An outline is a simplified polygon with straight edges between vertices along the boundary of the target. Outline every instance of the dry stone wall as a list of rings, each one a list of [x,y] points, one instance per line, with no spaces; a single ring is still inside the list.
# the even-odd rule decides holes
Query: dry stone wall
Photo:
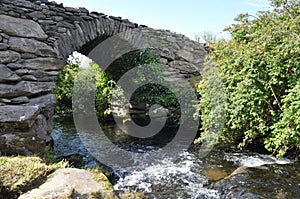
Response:
[[[202,45],[189,39],[183,35],[178,34],[165,30],[158,30],[134,23],[120,17],[115,17],[96,12],[90,12],[84,8],[77,8],[65,7],[61,4],[44,0],[0,0],[0,147],[0,153],[9,155],[16,154],[30,155],[42,151],[46,143],[50,141],[51,121],[53,114],[53,107],[56,102],[55,96],[51,93],[55,87],[54,80],[58,73],[64,66],[69,55],[75,50],[87,54],[94,46],[107,38],[122,32],[133,29],[145,35],[147,46],[156,49],[161,58],[160,63],[167,68],[166,76],[169,81],[177,82],[182,79],[198,75],[204,59],[207,53]]]

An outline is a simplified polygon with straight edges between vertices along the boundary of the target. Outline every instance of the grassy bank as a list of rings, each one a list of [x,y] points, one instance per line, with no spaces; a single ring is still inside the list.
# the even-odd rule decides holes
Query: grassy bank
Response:
[[[60,168],[64,168],[69,167],[68,162],[64,161],[60,161],[56,163],[52,163],[46,162],[49,160],[44,160],[39,157],[24,157],[20,156],[12,157],[6,157],[2,156],[4,157],[0,157],[0,185],[1,189],[0,194],[0,198],[6,197],[7,198],[15,198],[22,193],[37,187],[41,184],[46,180],[48,175]]]

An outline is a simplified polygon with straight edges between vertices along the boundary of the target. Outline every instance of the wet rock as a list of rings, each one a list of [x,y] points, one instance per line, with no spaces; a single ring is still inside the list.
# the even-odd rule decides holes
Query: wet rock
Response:
[[[222,198],[240,198],[244,199],[275,198],[296,198],[300,195],[299,189],[295,189],[294,187],[299,185],[300,180],[297,174],[300,168],[295,165],[282,165],[274,164],[255,167],[251,167],[243,166],[239,167],[234,171],[227,177],[219,181],[213,185],[213,188],[218,190],[222,194]]]
[[[22,52],[31,53],[40,56],[45,57],[52,56],[56,56],[56,52],[48,45],[44,43],[33,39],[23,38],[14,37],[10,37],[9,42],[10,48],[18,52]]]
[[[38,188],[32,190],[20,196],[19,199],[45,198],[51,199],[58,198],[94,198],[96,194],[106,190],[111,190],[111,185],[107,179],[102,173],[97,175],[101,175],[102,181],[95,181],[96,175],[92,173],[87,171],[73,168],[67,168],[65,169],[60,169],[54,172],[50,178],[43,184]]]
[[[7,67],[4,65],[0,64],[0,83],[3,82],[16,82],[21,80],[21,79],[16,73],[12,71]]]
[[[40,25],[32,20],[17,18],[5,15],[0,15],[0,26],[3,31],[8,34],[14,36],[29,38],[33,37],[31,38],[45,39],[48,37],[44,32]]]
[[[13,51],[7,50],[9,51],[0,51],[0,64],[5,64],[14,62],[20,59],[21,57],[22,56],[18,53]]]
[[[42,70],[48,71],[46,70],[59,70],[63,68],[65,64],[65,62],[61,60],[54,58],[35,58],[33,59],[24,60],[19,64],[22,64],[25,68],[29,69]]]
[[[52,82],[37,82],[21,81],[15,85],[5,84],[0,84],[0,97],[5,98],[9,98],[22,96],[26,96],[28,97],[33,95],[49,93],[50,92],[55,88],[55,84]]]

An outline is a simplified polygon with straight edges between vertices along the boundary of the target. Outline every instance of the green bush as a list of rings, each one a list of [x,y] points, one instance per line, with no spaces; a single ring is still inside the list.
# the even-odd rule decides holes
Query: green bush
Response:
[[[154,54],[150,53],[150,49],[146,49],[145,51],[132,52],[124,55],[118,59],[104,72],[101,69],[98,65],[92,62],[90,66],[84,69],[79,69],[79,63],[74,64],[68,63],[59,74],[55,82],[57,88],[53,91],[57,98],[57,103],[55,110],[57,114],[64,114],[72,112],[72,97],[75,79],[77,84],[75,89],[81,89],[85,92],[91,92],[95,89],[96,90],[95,97],[95,105],[97,114],[100,118],[106,116],[108,108],[110,107],[111,97],[113,95],[118,99],[122,100],[121,96],[123,91],[122,88],[116,87],[116,81],[125,73],[129,70],[135,67],[138,67],[137,77],[133,79],[133,83],[140,83],[145,81],[145,70],[148,70],[153,73],[153,77],[161,78],[161,70],[157,64],[158,62],[158,57]],[[158,86],[149,87],[148,86],[141,88],[135,98],[144,101],[150,100],[150,96],[156,95],[157,103],[163,103],[163,105],[173,103],[172,93],[168,92],[164,96],[160,95],[165,92]],[[84,111],[84,103],[86,102],[85,97],[88,95],[83,95],[78,97],[77,101],[80,109]],[[148,67],[140,67],[145,64]],[[93,88],[94,84],[98,87]]]
[[[57,101],[57,103],[55,107],[55,113],[58,114],[64,114],[71,113],[72,111],[72,95],[73,91],[74,79],[77,74],[79,70],[79,66],[78,64],[74,64],[68,63],[60,72],[57,77],[55,81],[55,86],[56,84],[55,90],[52,92],[56,95]]]
[[[56,114],[64,114],[72,112],[72,99],[74,84],[76,77],[80,74],[81,79],[77,82],[77,86],[81,87],[85,87],[86,91],[92,90],[92,85],[97,85],[95,99],[96,109],[98,116],[101,117],[105,115],[105,111],[109,106],[109,100],[111,92],[115,86],[115,82],[109,78],[101,69],[98,65],[92,62],[89,67],[84,69],[80,69],[78,63],[74,64],[68,63],[64,68],[59,74],[55,82],[56,86],[54,93],[57,99],[57,104],[55,108]],[[95,79],[97,84],[91,84]],[[86,97],[85,95],[81,97]]]
[[[274,11],[260,12],[255,16],[251,16],[247,14],[241,14],[236,18],[237,24],[233,25],[227,29],[232,34],[232,39],[227,41],[218,41],[213,44],[214,51],[211,53],[211,57],[215,62],[224,84],[226,96],[226,116],[225,125],[221,133],[221,140],[225,142],[237,142],[241,148],[252,143],[265,145],[263,146],[278,157],[283,155],[290,149],[299,149],[300,129],[299,130],[300,118],[299,100],[300,68],[300,0],[271,0]],[[211,113],[210,106],[201,106],[203,130],[207,129],[210,122],[208,118]],[[199,89],[202,96],[201,103],[206,104],[210,102],[210,97],[205,89]],[[205,86],[205,80],[199,85],[201,87]]]

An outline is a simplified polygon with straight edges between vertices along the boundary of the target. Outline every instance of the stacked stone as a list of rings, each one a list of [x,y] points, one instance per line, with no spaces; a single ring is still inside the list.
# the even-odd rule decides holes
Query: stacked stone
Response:
[[[87,55],[94,46],[109,37],[128,30],[133,30],[143,35],[147,47],[155,49],[160,57],[160,61],[166,69],[165,75],[167,81],[178,83],[183,79],[199,75],[206,52],[202,45],[190,40],[185,36],[164,30],[155,30],[143,25],[138,25],[120,17],[108,16],[102,13],[90,12],[84,8],[71,8],[46,0],[0,0],[0,147],[0,154],[30,154],[39,152],[46,142],[50,140],[49,134],[55,101],[55,96],[51,94],[55,86],[54,80],[58,73],[64,66],[69,55],[76,50]]]
[[[148,28],[139,29],[144,38],[146,42],[145,46],[152,48],[155,47],[156,54],[160,56],[159,62],[164,66],[164,71],[163,73],[165,81],[176,84],[180,86],[184,86],[188,79],[200,75],[201,70],[203,69],[204,61],[207,55],[207,52],[204,47],[197,42],[196,41],[192,41],[184,35],[175,33],[167,30],[159,30]]]
[[[48,2],[47,0],[37,1],[15,0],[1,0],[0,5],[0,127],[1,129],[0,134],[1,154],[23,154],[28,155],[39,152],[42,147],[50,140],[49,133],[51,129],[51,120],[53,113],[53,107],[55,103],[55,96],[49,93],[55,88],[54,80],[60,70],[65,64],[66,59],[73,51],[78,50],[84,45],[100,36],[107,37],[130,28],[134,28],[138,25],[119,18],[111,17],[109,18],[103,14],[95,12],[89,13],[89,11],[83,8],[69,8],[55,2]]]

